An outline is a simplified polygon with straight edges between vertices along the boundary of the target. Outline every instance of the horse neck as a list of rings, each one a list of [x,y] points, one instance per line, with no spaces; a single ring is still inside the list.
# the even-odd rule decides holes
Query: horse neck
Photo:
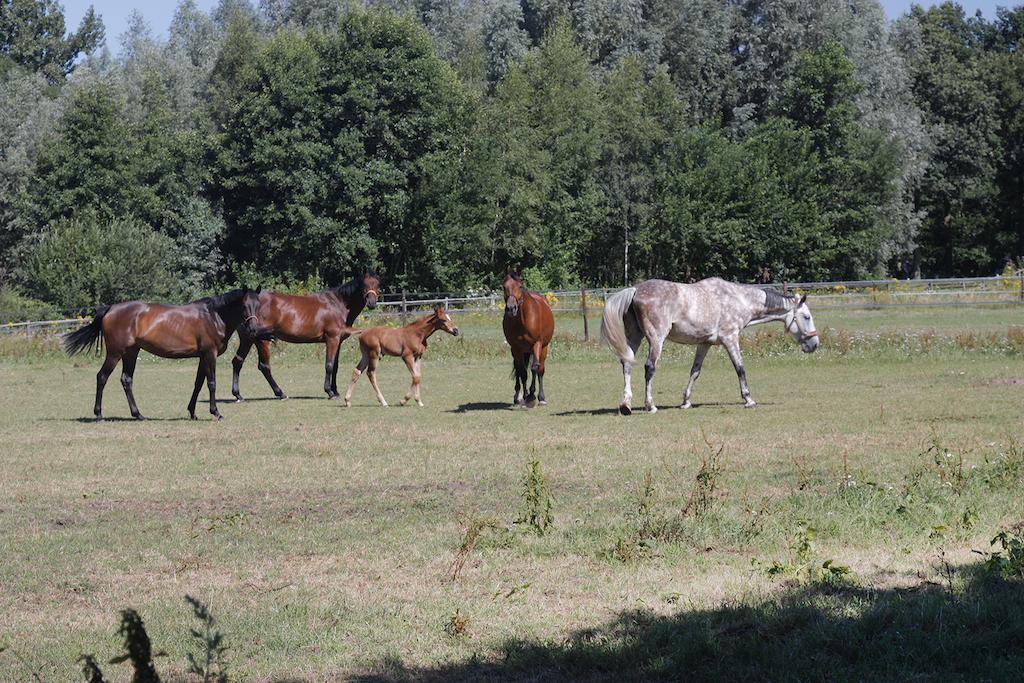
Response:
[[[357,281],[352,281],[331,290],[341,306],[346,312],[346,324],[350,326],[354,323],[359,314],[364,310],[366,303],[362,288]],[[350,286],[353,288],[347,293],[342,290]]]
[[[782,308],[772,307],[767,304],[772,299],[764,289],[765,293],[764,301],[758,302],[754,310],[754,314],[749,324],[751,325],[775,321],[784,320],[794,307],[793,299],[785,297],[780,297],[782,301]]]
[[[406,328],[410,333],[417,337],[420,341],[424,341],[430,337],[437,329],[436,325],[434,324],[435,316],[431,315],[410,323]]]

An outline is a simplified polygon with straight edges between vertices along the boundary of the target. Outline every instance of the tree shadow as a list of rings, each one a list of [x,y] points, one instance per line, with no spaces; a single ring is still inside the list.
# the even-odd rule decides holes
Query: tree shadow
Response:
[[[444,412],[453,413],[461,413],[487,411],[511,410],[513,406],[508,402],[472,402],[459,405],[460,406]]]
[[[494,656],[420,669],[409,667],[395,657],[382,661],[354,680],[379,683],[406,681],[688,680],[715,681],[900,680],[931,681],[1019,680],[1024,662],[1024,587],[986,576],[978,565],[954,570],[967,581],[954,592],[936,584],[897,589],[817,586],[787,589],[765,600],[665,616],[642,610],[625,611],[600,627],[575,631],[562,642],[509,639],[499,645]]]

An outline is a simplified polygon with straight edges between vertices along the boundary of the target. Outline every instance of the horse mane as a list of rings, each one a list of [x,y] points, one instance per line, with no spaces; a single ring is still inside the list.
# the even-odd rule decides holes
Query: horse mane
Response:
[[[775,311],[788,309],[787,303],[795,297],[788,295],[783,295],[772,289],[764,289],[765,295],[765,308],[769,311]]]
[[[193,302],[193,304],[203,304],[213,310],[218,310],[224,307],[238,302],[245,295],[248,290],[244,289],[234,289],[222,294],[205,297]]]

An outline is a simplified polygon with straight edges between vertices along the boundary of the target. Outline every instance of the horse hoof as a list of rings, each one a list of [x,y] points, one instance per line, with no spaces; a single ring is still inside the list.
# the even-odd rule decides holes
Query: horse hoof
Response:
[[[333,394],[332,395],[328,395],[328,400],[337,400],[341,397],[339,395]]]
[[[631,415],[632,411],[631,407],[625,404],[621,404],[619,407],[619,411],[621,415],[627,416]]]
[[[144,421],[146,418],[140,414],[135,414],[137,415],[133,415],[133,418],[138,421]]]
[[[286,395],[282,393],[283,394],[278,395],[278,399],[282,401],[285,401],[289,400],[289,396]]]
[[[538,403],[539,406],[547,406],[548,404],[549,403],[545,400],[539,400]]]
[[[97,415],[94,420],[99,423],[105,422],[105,418],[101,415]]]
[[[193,413],[190,413],[190,420],[194,421],[198,420],[197,416]]]
[[[417,402],[417,406],[421,408],[424,407],[424,403],[423,403],[419,401]]]
[[[214,416],[216,420],[217,421],[221,421],[223,420],[223,416],[219,414],[215,414]]]
[[[745,403],[745,408],[750,409],[757,407],[757,403],[753,401],[747,401],[749,402]]]
[[[692,404],[688,401],[687,401],[679,405],[680,409],[688,409],[692,408]]]
[[[648,405],[650,406],[645,406],[645,411],[651,414],[656,413],[658,410],[656,406],[654,405]]]
[[[240,395],[235,395],[235,403],[240,403],[244,402],[244,398]]]

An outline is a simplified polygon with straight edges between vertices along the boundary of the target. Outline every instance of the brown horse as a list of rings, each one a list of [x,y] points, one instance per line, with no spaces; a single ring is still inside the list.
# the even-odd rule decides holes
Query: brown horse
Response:
[[[503,331],[511,349],[515,379],[514,405],[532,408],[539,398],[539,405],[547,405],[544,392],[544,377],[548,345],[553,337],[554,321],[552,311],[545,298],[524,288],[521,274],[506,273],[503,283],[503,287],[506,306],[503,321]],[[526,394],[527,371],[528,364],[533,373],[528,396]],[[539,383],[539,394],[535,394],[535,389]],[[522,396],[519,390],[522,385]]]
[[[188,408],[191,419],[196,419],[195,410],[198,394],[205,378],[209,390],[210,414],[221,420],[215,397],[216,358],[226,350],[229,337],[241,326],[247,326],[246,334],[255,339],[268,340],[272,338],[266,330],[248,326],[258,292],[240,289],[184,305],[168,305],[134,301],[101,307],[88,325],[63,336],[64,350],[71,356],[93,345],[106,347],[106,358],[97,375],[94,414],[102,422],[102,396],[106,382],[119,361],[123,361],[121,380],[132,416],[139,420],[143,419],[133,396],[133,376],[139,352],[143,349],[155,355],[167,358],[183,358],[196,357],[200,358],[193,392]]]
[[[269,292],[261,292],[255,318],[259,327],[272,333],[274,337],[292,343],[326,343],[326,353],[324,389],[329,399],[339,399],[337,385],[338,356],[341,343],[353,333],[352,324],[365,307],[376,308],[381,278],[375,273],[368,271],[343,285],[310,295],[300,296]],[[276,396],[283,400],[288,398],[272,377],[270,363],[270,342],[256,340],[240,335],[240,343],[233,361],[232,392],[238,402],[243,400],[239,387],[240,371],[253,344],[257,345],[259,361],[258,366]]]
[[[351,406],[351,397],[355,386],[363,371],[367,369],[367,376],[382,407],[388,406],[376,382],[376,371],[379,360],[382,355],[402,357],[412,376],[412,383],[409,390],[399,405],[405,405],[413,396],[418,406],[423,406],[420,396],[421,370],[420,361],[427,347],[427,340],[435,331],[442,330],[454,336],[459,336],[459,331],[443,307],[437,307],[432,314],[419,319],[401,328],[375,327],[358,332],[362,356],[352,374],[351,382],[346,392],[345,399],[346,406]]]

